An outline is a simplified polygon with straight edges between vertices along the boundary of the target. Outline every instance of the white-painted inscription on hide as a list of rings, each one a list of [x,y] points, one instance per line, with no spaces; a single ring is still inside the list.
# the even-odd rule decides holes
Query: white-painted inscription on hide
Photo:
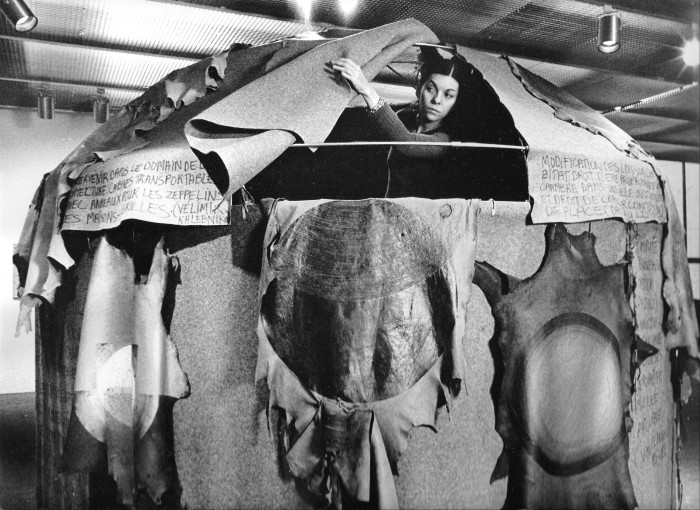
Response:
[[[534,201],[532,215],[534,223],[567,222],[573,223],[608,218],[619,218],[633,223],[666,222],[666,215],[660,183],[652,167],[647,163],[629,158],[612,161],[604,161],[582,155],[548,152],[534,152],[528,157],[529,169],[529,192]]]
[[[636,392],[632,395],[631,412],[633,427],[629,435],[630,445],[630,471],[636,495],[641,508],[671,508],[672,501],[663,499],[663,495],[672,494],[673,473],[672,469],[673,439],[673,400],[671,384],[669,355],[665,348],[662,328],[664,308],[661,290],[663,276],[660,265],[662,225],[642,225],[633,240],[632,270],[635,281],[633,300],[636,322],[636,333],[641,339],[659,349],[659,353],[646,360],[641,366],[635,378]]]
[[[228,224],[228,202],[222,203],[222,196],[197,158],[183,154],[179,157],[149,160],[134,164],[119,164],[117,159],[95,164],[87,168],[77,180],[69,195],[63,221],[63,229],[92,231],[115,227],[124,220],[133,219],[165,224],[206,226]]]

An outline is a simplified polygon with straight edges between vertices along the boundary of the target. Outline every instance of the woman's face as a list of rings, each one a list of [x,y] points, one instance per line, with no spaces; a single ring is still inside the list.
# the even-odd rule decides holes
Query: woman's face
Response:
[[[459,84],[457,80],[450,76],[439,74],[432,74],[426,81],[421,88],[419,92],[419,118],[421,123],[431,122],[429,123],[441,122],[449,113],[456,101],[459,91]]]

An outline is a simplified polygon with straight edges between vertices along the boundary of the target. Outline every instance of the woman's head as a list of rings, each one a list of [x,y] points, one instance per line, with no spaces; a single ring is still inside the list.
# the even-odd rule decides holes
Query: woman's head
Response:
[[[417,92],[419,100],[418,108],[419,122],[422,124],[428,123],[441,124],[446,116],[449,114],[457,100],[460,86],[459,82],[450,75],[434,73],[429,75]]]
[[[451,117],[460,116],[455,114],[455,108],[459,102],[460,96],[465,94],[472,67],[459,57],[443,58],[434,47],[422,48],[422,64],[419,71],[417,95],[419,100],[419,123],[431,123],[441,125]]]

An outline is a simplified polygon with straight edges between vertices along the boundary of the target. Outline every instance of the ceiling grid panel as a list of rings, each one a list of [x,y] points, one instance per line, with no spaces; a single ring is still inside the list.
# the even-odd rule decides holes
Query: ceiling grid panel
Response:
[[[260,45],[308,31],[315,31],[334,26],[366,29],[412,16],[430,27],[442,41],[508,56],[598,110],[607,111],[698,82],[698,70],[684,66],[680,58],[680,47],[691,26],[700,16],[697,0],[620,0],[612,6],[622,14],[621,47],[616,53],[603,54],[597,50],[597,18],[603,11],[602,0],[470,0],[360,0],[351,16],[342,12],[337,0],[313,0],[312,21],[303,20],[294,0],[58,0],[24,0],[40,20],[33,31],[20,34],[0,15],[0,105],[36,107],[36,91],[43,81],[56,90],[56,109],[89,111],[96,87],[105,87],[113,107],[123,104],[171,71],[227,49],[233,43]],[[619,121],[634,138],[643,136],[647,147],[662,148],[666,158],[677,148],[677,157],[700,159],[700,139],[690,149],[685,145],[694,132],[687,123],[697,123],[700,94],[697,87],[644,104],[634,104],[635,120],[619,117]],[[388,84],[405,85],[413,75],[415,54],[395,66],[403,78],[388,70],[379,74],[377,79]],[[651,122],[659,129],[651,129],[642,120],[645,116],[667,120]]]

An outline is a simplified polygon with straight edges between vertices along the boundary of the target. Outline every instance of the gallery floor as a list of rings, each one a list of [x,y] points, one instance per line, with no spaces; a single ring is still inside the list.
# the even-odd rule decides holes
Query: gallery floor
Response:
[[[36,479],[35,462],[36,455],[34,437],[36,416],[34,393],[0,394],[0,510],[19,510],[35,508],[35,483]],[[689,402],[684,408],[683,419],[683,442],[681,475],[683,483],[683,496],[682,509],[700,510],[700,384],[694,381],[693,393]]]

